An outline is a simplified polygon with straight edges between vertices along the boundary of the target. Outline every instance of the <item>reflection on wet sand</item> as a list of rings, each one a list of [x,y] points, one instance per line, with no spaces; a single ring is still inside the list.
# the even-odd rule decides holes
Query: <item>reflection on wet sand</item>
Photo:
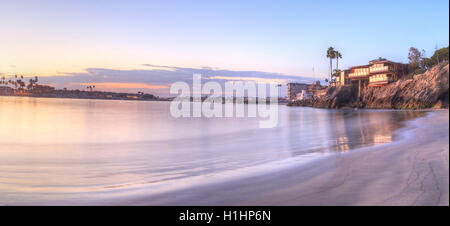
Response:
[[[352,149],[367,145],[374,145],[392,142],[395,138],[395,131],[401,127],[404,122],[425,114],[425,112],[399,111],[363,111],[345,110],[343,111],[336,111],[329,114],[330,120],[334,122],[329,125],[332,132],[330,134],[334,143],[330,147],[332,150],[340,152],[346,152]]]
[[[419,117],[424,116],[427,112],[407,111],[362,110],[327,110],[308,108],[303,108],[300,110],[293,110],[287,114],[289,125],[287,128],[288,132],[286,141],[289,145],[292,156],[302,155],[308,153],[345,152],[360,147],[392,142],[396,137],[395,131],[401,127],[404,122]],[[300,148],[306,143],[309,149]]]

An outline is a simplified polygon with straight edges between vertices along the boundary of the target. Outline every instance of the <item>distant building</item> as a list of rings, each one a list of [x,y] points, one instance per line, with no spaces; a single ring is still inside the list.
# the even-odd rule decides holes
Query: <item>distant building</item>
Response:
[[[126,98],[129,99],[138,99],[140,98],[136,95],[127,95]]]
[[[327,87],[328,86],[322,86],[320,82],[321,81],[316,81],[312,83],[314,84],[308,85],[308,87],[307,92],[313,96],[314,97],[318,97],[322,95],[324,94],[322,93],[326,93]]]
[[[297,100],[304,100],[309,99],[313,97],[312,93],[308,93],[308,90],[302,90],[301,92],[297,94],[296,99]]]
[[[302,92],[302,90],[306,90],[308,89],[308,85],[303,83],[287,83],[287,97],[288,101],[292,101],[296,99],[298,94]]]
[[[326,88],[322,89],[320,89],[314,90],[313,96],[314,98],[318,98],[323,96],[327,94],[328,89]]]
[[[31,92],[35,94],[50,94],[55,92],[55,88],[51,86],[45,85],[37,85],[35,86],[34,86]]]
[[[326,94],[327,86],[321,86],[320,81],[316,81],[311,84],[297,83],[288,83],[287,86],[287,95],[288,101],[302,100],[305,99],[322,96],[322,95]]]
[[[0,95],[12,95],[14,92],[15,91],[11,88],[7,86],[0,86]]]

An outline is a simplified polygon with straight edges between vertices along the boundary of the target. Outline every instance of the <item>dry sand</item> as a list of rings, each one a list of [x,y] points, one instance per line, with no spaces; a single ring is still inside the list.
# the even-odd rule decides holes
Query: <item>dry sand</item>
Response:
[[[405,137],[398,141],[389,144],[365,148],[344,154],[340,154],[310,163],[265,175],[255,176],[243,179],[188,189],[152,196],[142,197],[113,204],[126,205],[408,205],[449,205],[449,110],[437,110],[430,113],[427,117],[408,122],[408,126],[402,129]]]

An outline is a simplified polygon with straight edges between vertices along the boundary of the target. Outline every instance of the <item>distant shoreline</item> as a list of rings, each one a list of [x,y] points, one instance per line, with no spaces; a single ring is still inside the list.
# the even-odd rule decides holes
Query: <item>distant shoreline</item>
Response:
[[[41,96],[19,95],[1,95],[0,93],[0,97],[16,97],[33,98],[37,98],[60,99],[64,99],[87,100],[112,100],[110,101],[116,100],[139,101],[146,101],[153,102],[151,101],[160,102],[168,102],[173,100],[173,98],[146,99],[134,99],[106,98],[99,98],[77,97],[67,97],[61,96],[63,97],[53,96]],[[354,107],[356,108],[348,107],[343,107],[339,110],[344,110],[348,109],[349,110],[353,109],[360,110],[376,110],[399,111],[430,111],[443,110],[447,110],[450,108],[426,108],[408,109],[386,108],[362,108]],[[334,108],[326,108],[316,107],[305,105],[304,106],[294,105],[296,107],[300,107],[313,108],[327,110],[337,110]],[[293,106],[286,102],[278,102],[278,104],[282,105]],[[248,102],[243,103],[248,105]]]
[[[75,89],[77,90],[61,89],[57,89],[54,87],[47,85],[43,85],[37,84],[37,76],[35,80],[30,80],[30,85],[25,85],[22,80],[17,80],[17,82],[7,81],[9,82],[2,81],[0,87],[0,96],[28,97],[47,98],[61,98],[84,99],[95,99],[118,100],[133,100],[156,101],[160,101],[169,100],[172,98],[162,98],[155,95],[142,92],[133,93],[101,91],[96,91],[94,86],[89,86],[87,90],[83,90]],[[14,86],[10,85],[14,83]],[[17,84],[21,84],[20,86]]]
[[[71,96],[58,96],[34,95],[1,95],[0,93],[0,97],[15,97],[34,98],[39,98],[66,99],[71,99],[90,100],[121,100],[140,101],[170,101],[170,99],[168,98],[145,99],[122,98],[109,98],[91,97],[87,97],[77,96],[79,97]]]
[[[95,100],[120,100],[141,101],[171,101],[175,98],[171,97],[156,97],[152,99],[148,99],[142,98],[144,99],[134,98],[123,98],[117,97],[107,98],[92,96],[67,96],[61,95],[63,96],[51,95],[6,95],[0,94],[0,97],[18,97],[39,98],[52,98],[59,99],[57,98],[64,99],[74,99]],[[284,99],[280,99],[279,101],[278,99],[278,104],[282,104],[284,105],[288,103]],[[243,104],[249,104],[249,102],[247,98],[245,98]],[[266,104],[270,104],[270,99],[266,99]],[[202,97],[202,102],[204,102],[206,98],[207,97]],[[195,102],[191,98],[190,102]],[[223,99],[223,103],[221,104],[225,104],[225,100]],[[237,103],[235,98],[233,103]],[[255,104],[259,103],[256,99]]]
[[[1,95],[0,93],[0,97],[14,97],[35,98],[58,99],[64,99],[87,100],[112,100],[110,101],[117,100],[137,101],[160,102],[167,102],[172,101],[173,98],[162,98],[149,100],[143,99],[131,99],[109,98],[98,98],[76,97],[69,97],[41,96],[19,95]],[[354,107],[356,108],[348,107],[343,107],[339,109],[329,108],[323,108],[304,105],[305,106],[293,105],[296,107],[314,108],[318,109],[329,110],[353,110],[351,109],[358,110],[375,110],[398,111],[432,111],[447,110],[450,108],[428,108],[408,109],[385,108],[360,108]],[[290,103],[285,102],[278,102],[278,104],[282,105],[293,106],[288,104]],[[248,102],[243,103],[248,105]]]

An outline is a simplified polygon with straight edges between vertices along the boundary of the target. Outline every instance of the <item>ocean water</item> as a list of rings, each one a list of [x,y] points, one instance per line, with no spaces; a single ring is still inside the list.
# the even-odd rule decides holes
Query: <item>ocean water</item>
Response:
[[[127,196],[142,192],[155,193],[191,185],[194,181],[201,184],[215,175],[227,174],[232,176],[245,174],[246,169],[258,167],[262,169],[273,163],[289,160],[289,164],[300,164],[304,160],[326,155],[348,152],[361,147],[388,143],[399,138],[398,129],[408,120],[422,116],[425,112],[358,110],[331,110],[296,107],[279,106],[278,127],[267,129],[258,128],[261,118],[173,118],[169,111],[170,102],[153,102],[102,100],[57,99],[10,97],[0,97],[0,205],[26,205],[79,204],[94,203],[116,197],[126,200]]]

